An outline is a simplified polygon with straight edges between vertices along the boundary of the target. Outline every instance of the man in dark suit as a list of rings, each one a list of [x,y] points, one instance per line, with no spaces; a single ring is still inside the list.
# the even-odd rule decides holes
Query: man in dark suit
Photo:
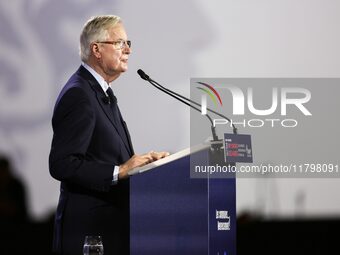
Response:
[[[54,131],[49,160],[51,175],[61,182],[60,195],[55,221],[54,240],[53,246],[56,253],[66,255],[81,255],[85,235],[102,235],[105,255],[113,255],[129,254],[129,187],[128,172],[136,167],[141,166],[166,156],[167,152],[152,152],[142,155],[135,155],[133,149],[127,126],[121,115],[114,95],[111,88],[112,82],[128,69],[128,58],[131,52],[131,43],[128,39],[123,25],[119,17],[110,15],[92,17],[85,25],[80,37],[80,51],[82,64],[65,85],[58,98],[55,107],[52,120],[53,131]]]

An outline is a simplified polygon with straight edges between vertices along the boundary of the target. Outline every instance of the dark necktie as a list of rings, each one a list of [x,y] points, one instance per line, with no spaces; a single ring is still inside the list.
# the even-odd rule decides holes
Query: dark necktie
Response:
[[[115,121],[118,120],[119,119],[118,108],[117,99],[114,94],[111,88],[109,87],[106,91],[107,95],[108,94],[110,101],[109,99],[109,103],[110,105],[112,110],[113,110]],[[116,118],[117,116],[117,119]]]
[[[126,143],[127,141],[127,136],[125,132],[125,130],[123,126],[122,120],[120,116],[119,110],[117,102],[117,99],[114,94],[111,88],[109,87],[106,91],[110,99],[110,105],[113,113],[113,117],[117,128],[120,135]]]

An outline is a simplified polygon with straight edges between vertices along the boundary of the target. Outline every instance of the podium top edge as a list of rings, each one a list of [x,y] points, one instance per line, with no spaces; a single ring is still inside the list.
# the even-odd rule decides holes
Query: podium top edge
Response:
[[[131,176],[145,172],[153,169],[184,157],[189,155],[206,149],[208,148],[212,145],[211,141],[210,142],[200,144],[181,150],[166,157],[153,162],[141,167],[137,167],[133,169],[133,170],[129,172],[129,176]]]

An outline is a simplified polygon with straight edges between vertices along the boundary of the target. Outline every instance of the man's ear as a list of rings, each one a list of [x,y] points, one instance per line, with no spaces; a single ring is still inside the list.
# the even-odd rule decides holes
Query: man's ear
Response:
[[[101,57],[101,54],[99,46],[97,43],[92,43],[90,47],[91,49],[92,54],[98,59],[102,58]]]

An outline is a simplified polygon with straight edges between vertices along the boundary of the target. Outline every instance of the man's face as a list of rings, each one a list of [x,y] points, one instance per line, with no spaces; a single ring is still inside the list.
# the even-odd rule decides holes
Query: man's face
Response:
[[[100,62],[101,67],[106,76],[111,80],[111,78],[117,78],[120,74],[128,69],[128,59],[130,52],[131,54],[131,50],[125,43],[125,47],[122,49],[117,48],[115,45],[101,43],[99,47],[100,47],[101,55],[102,58]],[[121,40],[126,41],[128,38],[125,30],[122,24],[118,23],[117,25],[107,31],[109,35],[106,41],[110,41],[115,42]]]

